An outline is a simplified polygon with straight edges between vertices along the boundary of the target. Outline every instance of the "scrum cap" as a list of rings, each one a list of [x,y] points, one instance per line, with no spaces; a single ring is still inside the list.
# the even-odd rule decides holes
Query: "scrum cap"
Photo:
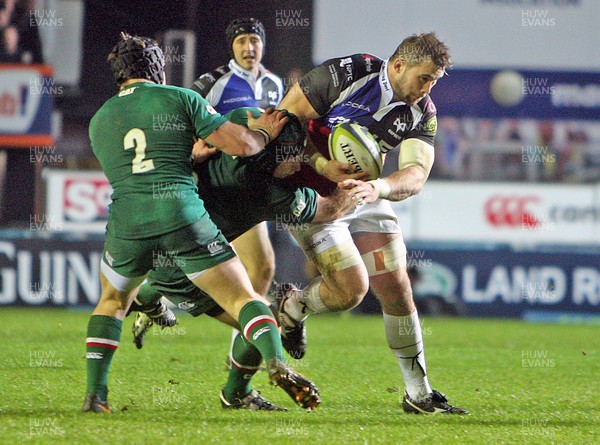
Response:
[[[122,32],[121,39],[114,47],[108,57],[115,79],[119,85],[129,79],[136,78],[147,79],[159,84],[162,83],[164,76],[164,68],[165,62],[164,55],[157,42],[152,39],[146,37],[132,36],[126,33]]]

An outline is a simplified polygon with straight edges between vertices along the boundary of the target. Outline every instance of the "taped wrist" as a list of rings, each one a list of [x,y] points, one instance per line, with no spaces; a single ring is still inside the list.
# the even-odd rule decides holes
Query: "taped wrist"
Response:
[[[391,192],[391,187],[389,182],[384,179],[380,178],[379,179],[368,181],[368,183],[372,185],[379,198],[384,199],[388,199]]]
[[[264,137],[265,141],[265,146],[269,144],[271,142],[272,138],[267,128],[265,127],[260,127],[256,128],[256,127],[252,129],[252,130],[260,134]]]
[[[318,174],[322,175],[325,167],[328,162],[329,162],[324,156],[319,153],[314,153],[310,158],[309,160],[309,164]]]

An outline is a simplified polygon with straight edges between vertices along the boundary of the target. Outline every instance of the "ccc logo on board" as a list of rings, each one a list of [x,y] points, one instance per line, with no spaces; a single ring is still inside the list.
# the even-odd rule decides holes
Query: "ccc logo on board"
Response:
[[[492,225],[498,227],[515,227],[532,228],[539,227],[540,223],[532,211],[533,206],[540,201],[540,197],[531,195],[526,196],[508,195],[494,195],[487,200],[484,208],[486,220]]]

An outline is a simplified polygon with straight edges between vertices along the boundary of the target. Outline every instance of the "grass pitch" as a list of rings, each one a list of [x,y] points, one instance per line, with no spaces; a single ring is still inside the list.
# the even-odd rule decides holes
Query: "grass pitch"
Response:
[[[168,331],[155,328],[149,332],[144,349],[137,350],[130,339],[131,317],[124,321],[123,338],[111,366],[109,402],[115,413],[106,415],[79,412],[85,391],[84,337],[89,313],[63,310],[3,308],[0,313],[0,362],[0,443],[223,444],[396,444],[426,443],[469,444],[600,443],[600,339],[598,326],[534,325],[513,321],[444,319],[423,319],[423,328],[430,382],[434,388],[446,393],[451,403],[469,409],[471,416],[419,416],[403,414],[399,403],[404,389],[400,371],[386,344],[381,317],[349,315],[312,317],[309,321],[309,351],[303,360],[291,360],[292,365],[315,381],[321,390],[323,404],[311,414],[295,406],[283,391],[268,385],[265,371],[256,375],[254,387],[268,399],[291,410],[286,413],[223,411],[217,395],[226,378],[224,363],[230,337],[229,329],[206,317],[195,319],[179,312],[180,324]]]

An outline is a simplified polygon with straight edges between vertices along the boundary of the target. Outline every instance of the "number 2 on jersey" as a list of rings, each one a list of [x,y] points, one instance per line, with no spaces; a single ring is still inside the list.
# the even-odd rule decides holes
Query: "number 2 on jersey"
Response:
[[[155,167],[152,159],[144,159],[146,154],[145,151],[147,146],[145,133],[140,128],[134,128],[128,131],[124,138],[124,149],[127,150],[134,148],[135,150],[135,156],[132,161],[132,174],[142,173],[153,170]]]

